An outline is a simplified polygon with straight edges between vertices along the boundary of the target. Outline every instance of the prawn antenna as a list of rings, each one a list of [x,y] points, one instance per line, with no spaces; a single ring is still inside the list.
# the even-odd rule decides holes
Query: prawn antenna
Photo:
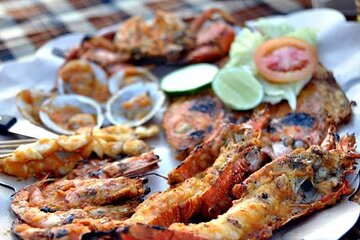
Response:
[[[167,182],[168,178],[164,176],[157,173],[145,173],[147,174],[134,175],[130,177],[142,177],[151,176],[155,176],[165,179]]]
[[[16,191],[17,190],[13,187],[7,184],[1,183],[0,181],[0,186],[7,188],[14,191],[15,193]]]

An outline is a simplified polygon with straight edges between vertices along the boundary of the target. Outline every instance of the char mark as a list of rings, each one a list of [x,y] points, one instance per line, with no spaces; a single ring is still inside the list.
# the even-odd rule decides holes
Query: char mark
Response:
[[[202,140],[203,139],[205,135],[205,131],[201,130],[196,130],[198,131],[194,131],[189,134],[191,138],[198,139]]]
[[[315,122],[315,118],[306,113],[290,113],[284,117],[281,121],[282,124],[287,125],[295,125],[305,127],[309,127],[309,128],[313,127],[313,126]]]
[[[216,111],[216,104],[212,99],[206,98],[205,99],[201,99],[201,101],[197,101],[193,104],[189,110],[192,111],[198,111],[203,113],[208,114],[211,116],[214,116]]]
[[[55,210],[50,208],[46,206],[46,207],[41,208],[40,211],[47,213],[53,213],[57,211]]]
[[[60,238],[64,237],[68,235],[68,231],[65,229],[60,229],[60,230],[56,232],[55,237],[56,238]]]
[[[116,231],[116,229],[108,231],[95,231],[84,234],[81,239],[84,240],[111,240],[109,239],[116,240],[121,240],[121,236]],[[121,232],[126,233],[128,232],[128,227],[127,227]]]

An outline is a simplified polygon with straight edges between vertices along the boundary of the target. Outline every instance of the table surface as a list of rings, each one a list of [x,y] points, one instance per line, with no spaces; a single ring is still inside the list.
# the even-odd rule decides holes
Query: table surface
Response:
[[[107,0],[0,0],[0,63],[5,61],[23,59],[32,55],[42,45],[48,41],[56,37],[67,33],[78,32],[93,34],[99,29],[118,23],[134,15],[141,15],[146,19],[151,18],[156,10],[172,11],[183,17],[192,16],[207,9],[217,7],[232,13],[239,21],[243,22],[247,20],[277,14],[285,14],[311,7],[310,0],[214,0]],[[360,219],[357,223],[342,239],[360,239]],[[359,190],[357,194],[352,200],[360,203],[360,194]]]

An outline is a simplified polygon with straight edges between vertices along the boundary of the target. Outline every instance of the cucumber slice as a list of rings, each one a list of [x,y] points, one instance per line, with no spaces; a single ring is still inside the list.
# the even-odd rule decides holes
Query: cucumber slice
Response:
[[[195,91],[200,89],[205,86],[210,84],[219,70],[217,66],[212,64],[200,63],[202,64],[195,64],[181,68],[177,70],[170,73],[163,78],[161,84],[161,89],[166,92],[170,94],[189,94]]]

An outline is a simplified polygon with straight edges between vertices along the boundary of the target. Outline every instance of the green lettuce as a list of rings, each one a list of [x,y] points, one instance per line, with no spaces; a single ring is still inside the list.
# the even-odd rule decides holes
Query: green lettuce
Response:
[[[263,86],[264,94],[263,102],[268,102],[272,104],[275,104],[283,100],[287,100],[292,110],[296,110],[296,102],[297,96],[305,85],[311,80],[309,79],[304,79],[296,82],[280,84],[269,82],[261,78],[257,72],[253,59],[253,56],[258,46],[262,43],[269,39],[279,37],[286,36],[298,38],[306,41],[311,44],[316,46],[317,37],[316,36],[317,32],[313,29],[309,28],[296,29],[284,22],[276,22],[269,20],[261,19],[252,24],[257,31],[252,31],[248,28],[244,28],[231,45],[231,48],[229,53],[230,59],[224,67],[246,67],[250,69]]]

